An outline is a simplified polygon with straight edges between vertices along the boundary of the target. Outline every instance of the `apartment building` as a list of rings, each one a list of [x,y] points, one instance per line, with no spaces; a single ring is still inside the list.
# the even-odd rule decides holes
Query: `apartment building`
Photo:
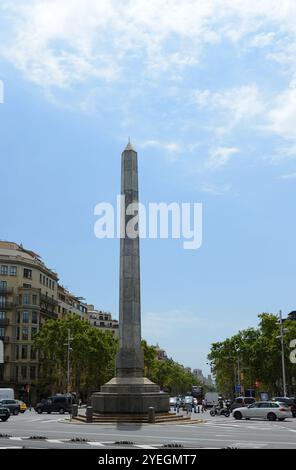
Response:
[[[103,330],[104,331],[108,330],[113,332],[114,335],[117,339],[119,335],[119,325],[118,320],[112,319],[112,317],[111,313],[107,312],[100,311],[95,309],[93,305],[88,305],[87,307],[88,313],[88,317],[89,321],[92,326]]]
[[[12,242],[0,241],[0,339],[4,344],[4,364],[0,364],[0,387],[13,387],[20,399],[33,399],[37,392],[36,387],[36,382],[38,375],[38,356],[32,345],[34,336],[48,318],[58,319],[58,274],[46,266],[38,254],[26,249],[22,246]]]
[[[71,293],[66,288],[61,285],[58,285],[58,314],[59,318],[63,318],[66,314],[74,314],[78,315],[82,319],[88,319],[88,312],[87,305],[82,297],[78,297]]]

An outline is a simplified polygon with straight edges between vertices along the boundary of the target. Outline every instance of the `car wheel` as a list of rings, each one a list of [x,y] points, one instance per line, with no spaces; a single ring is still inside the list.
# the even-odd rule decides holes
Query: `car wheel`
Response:
[[[279,421],[284,421],[286,419],[284,418],[279,418]]]
[[[36,409],[36,410],[38,414],[42,414],[42,410],[39,408]]]
[[[19,414],[19,410],[18,409],[14,409],[13,412],[14,415],[18,415]]]
[[[60,408],[59,411],[60,414],[64,414],[65,410],[62,408]]]
[[[4,422],[8,420],[8,417],[4,418],[2,418],[0,419]]]
[[[242,419],[242,415],[241,412],[237,411],[236,412],[235,411],[233,415],[234,417],[234,418],[238,420]]]
[[[275,421],[276,419],[276,415],[273,413],[268,413],[267,418],[269,421]]]
[[[47,411],[47,414],[51,414],[51,411]]]

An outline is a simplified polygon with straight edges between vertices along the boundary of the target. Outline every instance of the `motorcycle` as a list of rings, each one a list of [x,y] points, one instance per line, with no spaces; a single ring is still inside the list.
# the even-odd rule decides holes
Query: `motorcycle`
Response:
[[[215,406],[210,412],[210,415],[214,417],[214,416],[218,416],[223,415],[221,416],[229,417],[230,415],[230,411],[229,407],[225,407],[217,409]]]

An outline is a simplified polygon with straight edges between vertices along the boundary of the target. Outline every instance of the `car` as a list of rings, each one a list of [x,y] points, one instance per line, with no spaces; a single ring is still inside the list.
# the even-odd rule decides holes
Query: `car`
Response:
[[[35,407],[35,411],[39,414],[46,412],[49,414],[52,412],[58,412],[61,414],[65,414],[63,413],[68,412],[70,413],[72,409],[72,404],[74,404],[74,400],[73,397],[66,395],[54,395],[56,396],[52,396],[47,399],[43,400],[36,405]]]
[[[25,402],[24,404],[24,402],[19,400],[20,413],[25,413],[26,409],[27,411],[27,406]]]
[[[2,422],[7,421],[10,416],[10,410],[7,408],[1,405],[0,406],[0,418]]]
[[[271,400],[273,401],[276,401],[284,403],[286,403],[289,407],[293,417],[296,417],[296,398],[294,397],[275,397]]]
[[[247,406],[255,402],[255,398],[251,397],[245,397],[241,396],[243,397],[238,397],[233,400],[230,406],[230,411],[232,412],[234,409],[242,407]]]
[[[0,400],[0,405],[4,406],[4,407],[9,409],[11,414],[16,415],[18,415],[20,411],[20,406],[18,400],[6,399],[2,399],[4,400]]]
[[[291,413],[289,407],[284,403],[272,401],[259,401],[253,403],[246,407],[236,408],[233,412],[233,416],[237,421],[243,418],[247,419],[256,418],[267,419],[270,421],[275,421],[277,418],[279,421],[283,421],[287,418],[291,417]]]
[[[178,397],[170,397],[169,400],[170,407],[175,407],[177,403],[178,399]]]

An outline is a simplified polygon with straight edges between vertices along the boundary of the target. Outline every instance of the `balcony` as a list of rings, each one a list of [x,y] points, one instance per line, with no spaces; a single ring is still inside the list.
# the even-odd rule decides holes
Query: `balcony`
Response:
[[[3,319],[0,319],[0,327],[4,326],[8,326],[10,322],[11,321],[7,318]]]
[[[53,299],[50,297],[43,294],[40,294],[40,302],[41,302],[52,305],[56,306],[58,305],[58,301],[54,299]]]
[[[5,287],[0,287],[0,295],[7,294],[13,294],[13,288]]]
[[[16,307],[16,304],[13,302],[12,302],[6,301],[8,302],[2,303],[0,305],[0,310],[8,309],[12,309]]]
[[[53,319],[57,319],[58,318],[58,314],[49,310],[45,308],[41,308],[40,311],[41,314],[48,317],[49,318]]]

